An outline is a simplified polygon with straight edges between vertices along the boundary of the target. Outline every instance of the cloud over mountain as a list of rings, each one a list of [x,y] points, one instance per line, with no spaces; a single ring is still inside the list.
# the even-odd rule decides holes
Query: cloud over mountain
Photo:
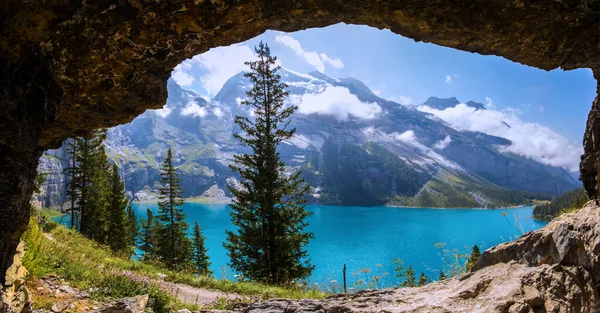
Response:
[[[363,119],[372,119],[382,113],[381,107],[376,102],[363,102],[358,99],[356,95],[352,94],[347,88],[338,86],[327,86],[322,92],[316,93],[308,93],[301,95],[293,95],[289,97],[292,104],[298,105],[300,113],[307,114],[317,114],[333,116],[340,120],[346,120],[351,116]]]
[[[582,148],[574,146],[564,137],[545,126],[535,123],[522,121],[518,116],[519,112],[511,108],[500,111],[491,109],[493,106],[491,100],[486,98],[488,110],[479,110],[461,103],[453,107],[442,110],[434,109],[427,106],[420,106],[418,110],[431,114],[443,120],[457,130],[477,131],[508,139],[513,142],[510,146],[500,147],[501,151],[510,152],[527,157],[544,164],[566,168],[572,171],[577,171]]]

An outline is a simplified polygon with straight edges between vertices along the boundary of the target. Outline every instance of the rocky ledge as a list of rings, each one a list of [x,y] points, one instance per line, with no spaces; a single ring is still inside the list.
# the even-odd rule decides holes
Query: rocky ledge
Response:
[[[373,291],[366,291],[345,295],[336,295],[320,300],[301,300],[273,299],[265,302],[246,305],[240,303],[232,312],[371,312],[508,312],[512,313],[539,312],[600,312],[600,298],[598,288],[600,269],[600,207],[591,201],[586,207],[575,213],[562,215],[540,230],[526,234],[516,241],[499,245],[484,252],[472,271],[463,275],[417,288],[401,288]]]

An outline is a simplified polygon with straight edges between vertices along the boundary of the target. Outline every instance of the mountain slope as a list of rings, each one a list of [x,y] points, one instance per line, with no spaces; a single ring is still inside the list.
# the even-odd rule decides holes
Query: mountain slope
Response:
[[[580,186],[565,169],[547,166],[518,155],[501,152],[498,147],[512,144],[509,140],[476,132],[458,131],[433,116],[378,97],[363,83],[353,78],[333,78],[318,72],[303,74],[282,69],[282,79],[289,85],[290,103],[301,106],[290,126],[297,129],[296,135],[281,145],[279,151],[290,170],[301,170],[313,189],[311,201],[330,204],[363,205],[391,204],[429,206],[503,206],[523,203],[534,197],[549,198],[541,193],[556,195]],[[184,196],[225,201],[230,194],[226,186],[237,183],[236,176],[229,168],[235,154],[246,152],[231,136],[239,130],[233,122],[235,115],[253,116],[242,104],[249,83],[240,72],[230,78],[215,97],[209,100],[191,91],[185,90],[171,80],[167,83],[169,96],[164,109],[147,111],[132,122],[109,129],[106,143],[109,156],[119,165],[127,189],[135,200],[152,201],[158,187],[158,168],[170,145],[174,151],[174,161],[181,171]],[[51,176],[56,185],[64,182],[56,172],[69,162],[63,158],[50,156],[65,156],[61,151],[50,151],[43,159],[42,168],[55,172]],[[460,103],[456,98],[442,99],[431,97],[427,103],[442,109]],[[64,195],[53,195],[53,203],[64,201]],[[470,106],[485,110],[483,104],[468,102]]]

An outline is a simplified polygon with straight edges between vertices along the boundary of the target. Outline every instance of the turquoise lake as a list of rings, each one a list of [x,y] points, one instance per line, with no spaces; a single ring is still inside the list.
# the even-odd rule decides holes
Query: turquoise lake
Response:
[[[441,257],[441,250],[433,245],[445,242],[446,248],[456,249],[462,253],[470,252],[470,246],[476,244],[483,250],[497,244],[511,240],[518,236],[519,232],[513,225],[519,225],[525,232],[541,228],[545,223],[531,219],[532,207],[525,207],[505,209],[449,209],[401,208],[381,206],[370,207],[308,205],[307,209],[314,213],[309,219],[310,225],[307,229],[315,233],[315,237],[307,247],[312,264],[316,266],[310,279],[309,283],[321,286],[342,281],[343,264],[347,266],[348,287],[359,280],[369,280],[373,275],[382,276],[380,283],[389,285],[395,283],[393,258],[403,259],[405,267],[412,266],[417,276],[422,272],[436,280],[441,269],[446,269]],[[233,229],[230,219],[230,207],[224,204],[209,204],[187,203],[182,207],[191,226],[197,220],[203,230],[215,277],[233,278],[234,274],[227,267],[228,257],[222,243],[225,239],[225,229]],[[156,213],[158,205],[133,203],[138,218],[145,217],[147,207]],[[503,216],[501,212],[508,212],[507,217]],[[354,287],[358,290],[360,281]]]

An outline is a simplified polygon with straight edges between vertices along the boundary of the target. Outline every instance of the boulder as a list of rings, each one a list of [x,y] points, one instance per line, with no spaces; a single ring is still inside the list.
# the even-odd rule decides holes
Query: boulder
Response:
[[[115,300],[105,304],[98,309],[93,312],[95,313],[143,313],[149,299],[149,295],[141,295],[139,296],[131,297]]]
[[[555,264],[580,266],[590,273],[597,283],[600,278],[600,210],[594,202],[590,201],[584,208],[577,212],[562,215],[551,222],[543,228],[526,234],[517,240],[492,247],[484,252],[470,271],[477,271],[483,268],[499,263],[514,261],[530,266],[539,266],[545,264]]]

